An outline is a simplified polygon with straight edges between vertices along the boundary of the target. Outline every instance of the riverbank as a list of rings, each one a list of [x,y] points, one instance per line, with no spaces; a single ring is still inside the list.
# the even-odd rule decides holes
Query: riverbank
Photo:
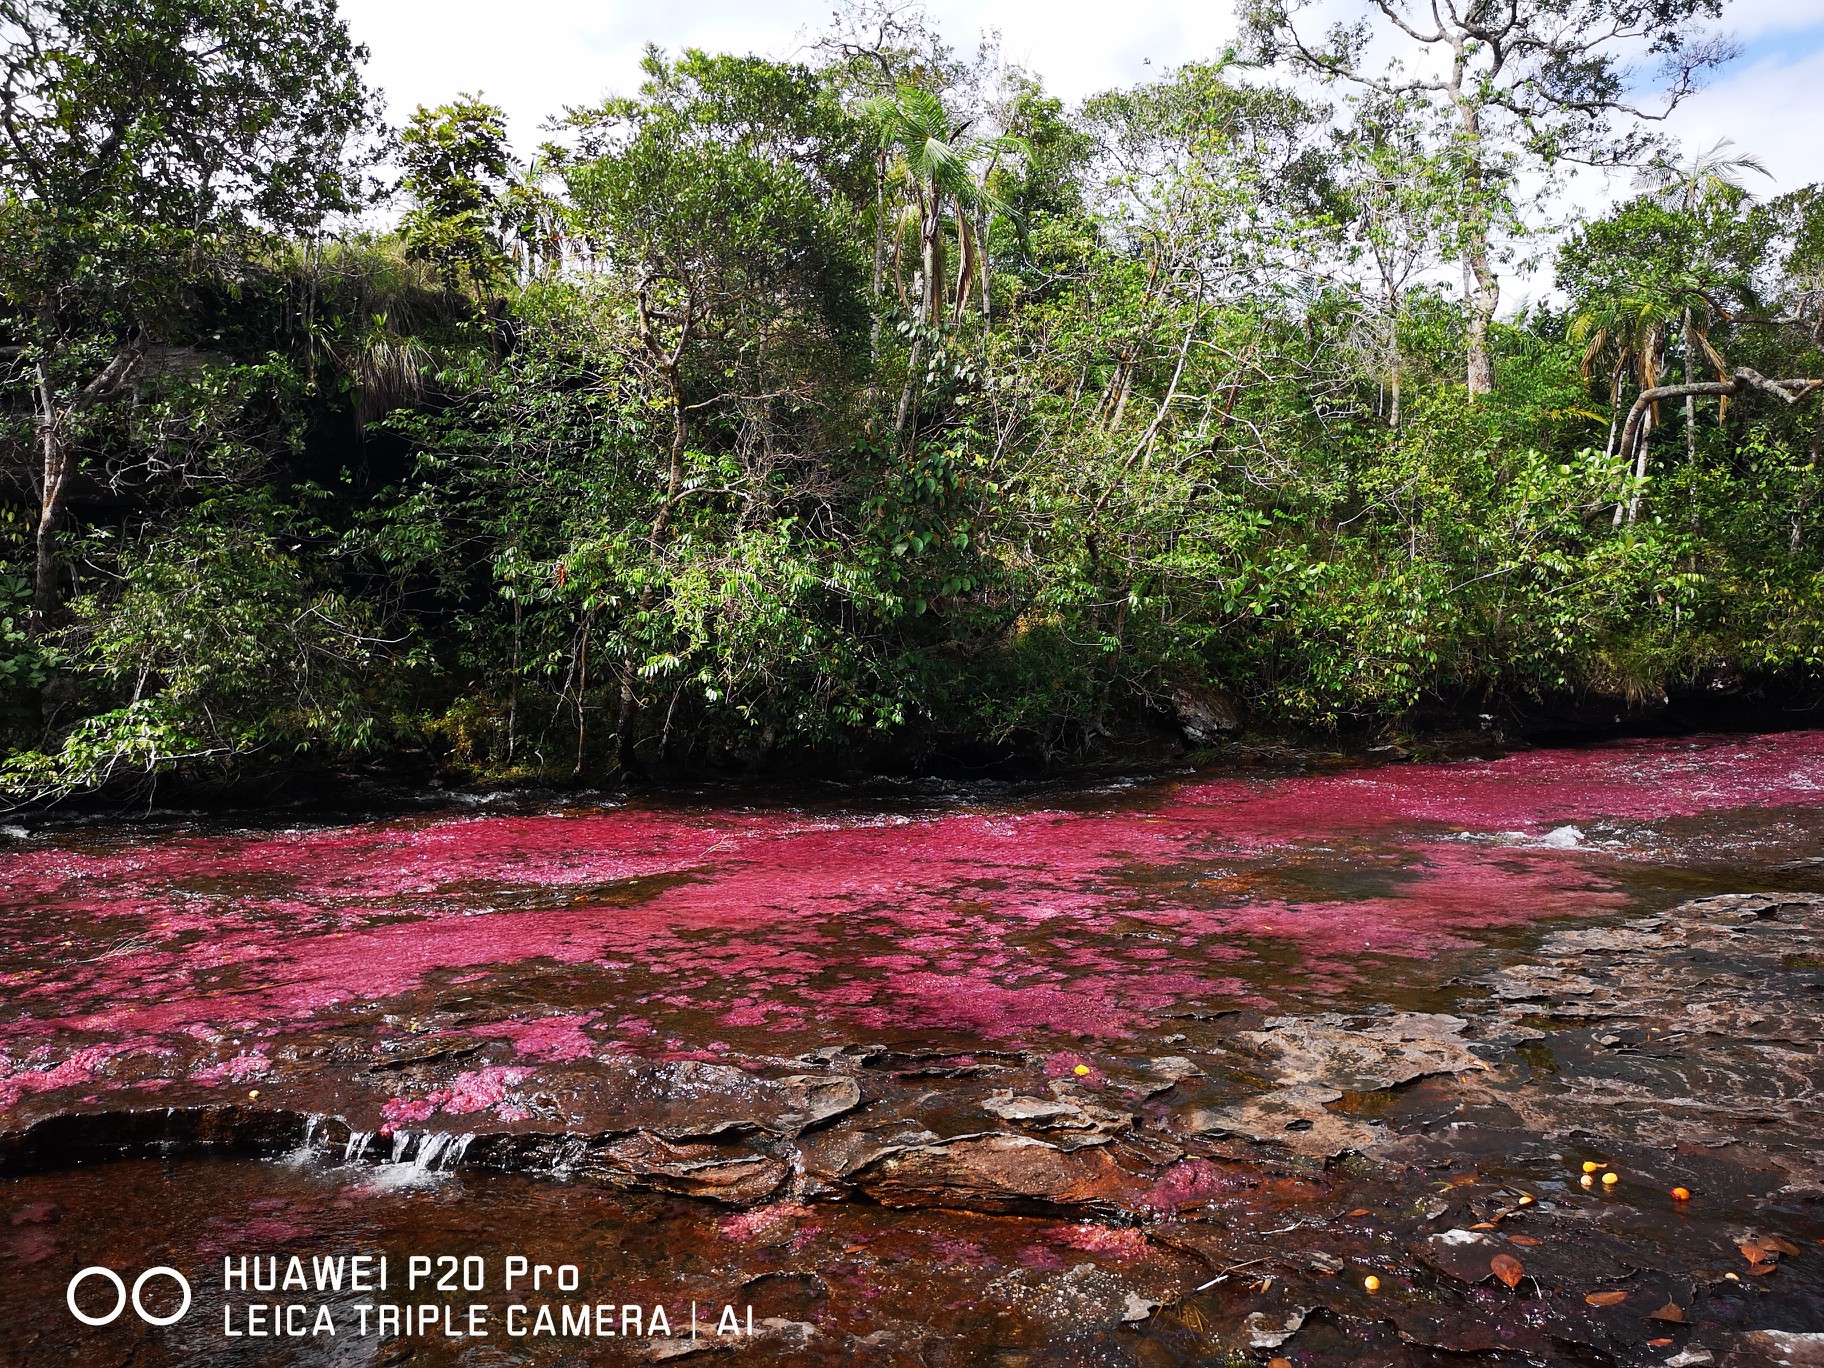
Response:
[[[1437,700],[1396,720],[1331,730],[1289,728],[1239,718],[1224,733],[1191,732],[1165,711],[1104,733],[1082,748],[1054,753],[1031,739],[993,746],[962,739],[929,738],[914,748],[890,740],[819,752],[779,753],[737,764],[652,766],[630,776],[608,767],[581,772],[476,771],[433,749],[416,745],[329,764],[306,755],[263,763],[256,755],[233,772],[170,773],[121,779],[102,788],[5,808],[12,830],[166,812],[216,816],[315,815],[327,818],[419,811],[511,795],[517,802],[584,801],[632,791],[687,801],[706,796],[737,804],[889,799],[909,787],[990,784],[1032,787],[1151,781],[1193,773],[1291,774],[1363,765],[1495,758],[1540,747],[1580,746],[1637,738],[1770,733],[1824,727],[1824,702],[1809,688],[1731,678],[1641,701],[1589,694],[1500,706],[1488,713],[1473,699]]]

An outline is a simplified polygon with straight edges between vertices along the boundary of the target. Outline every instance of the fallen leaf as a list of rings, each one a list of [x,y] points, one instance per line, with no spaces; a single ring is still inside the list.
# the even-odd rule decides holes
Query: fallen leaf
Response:
[[[1743,1256],[1753,1265],[1770,1264],[1777,1262],[1780,1252],[1776,1246],[1769,1241],[1757,1236],[1750,1236],[1739,1242],[1738,1247]]]
[[[1491,1271],[1510,1289],[1516,1287],[1525,1275],[1524,1267],[1518,1259],[1508,1254],[1497,1254],[1490,1261]]]
[[[1495,1223],[1483,1221],[1468,1227],[1473,1230],[1492,1230],[1496,1228]]]
[[[1269,1360],[1268,1368],[1294,1368],[1289,1360],[1282,1357]]]
[[[1369,1209],[1363,1208],[1357,1208],[1346,1213],[1346,1218],[1357,1218],[1369,1215],[1370,1213]]]
[[[1759,1238],[1763,1244],[1783,1254],[1790,1256],[1798,1256],[1801,1252],[1800,1248],[1791,1242],[1781,1237],[1775,1236],[1763,1236]]]
[[[1448,1186],[1456,1188],[1475,1184],[1478,1180],[1477,1174],[1461,1174],[1453,1175],[1448,1181]]]
[[[1660,1337],[1651,1339],[1646,1342],[1649,1347],[1660,1348],[1671,1345],[1676,1341],[1671,1337]]]
[[[1537,1247],[1543,1243],[1539,1239],[1524,1235],[1514,1234],[1507,1237],[1509,1242],[1524,1247]]]
[[[1669,1301],[1666,1305],[1648,1314],[1646,1318],[1659,1321],[1677,1324],[1684,1324],[1687,1320],[1684,1310],[1674,1303]]]
[[[1593,1292],[1585,1295],[1584,1299],[1586,1303],[1593,1306],[1604,1307],[1616,1305],[1626,1300],[1629,1294],[1625,1291],[1619,1290]]]

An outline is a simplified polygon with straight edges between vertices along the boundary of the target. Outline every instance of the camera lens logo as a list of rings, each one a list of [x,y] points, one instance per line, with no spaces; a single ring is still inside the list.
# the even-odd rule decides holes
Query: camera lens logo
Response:
[[[121,1276],[111,1269],[101,1266],[89,1266],[76,1273],[67,1286],[66,1301],[73,1316],[88,1326],[104,1326],[110,1324],[120,1316],[130,1301],[134,1310],[145,1323],[154,1326],[166,1326],[174,1323],[187,1314],[191,1304],[191,1287],[184,1275],[170,1266],[156,1266],[143,1271],[133,1283],[130,1294]],[[113,1285],[116,1295],[115,1305],[104,1316],[89,1315],[77,1305],[77,1292],[80,1285],[89,1278],[100,1278]],[[161,1276],[172,1280],[181,1291],[181,1302],[176,1311],[160,1316],[149,1313],[142,1300],[142,1294],[148,1281]]]

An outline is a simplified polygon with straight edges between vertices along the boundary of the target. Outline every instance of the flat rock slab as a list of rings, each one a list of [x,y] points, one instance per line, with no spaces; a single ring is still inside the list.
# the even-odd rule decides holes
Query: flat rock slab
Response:
[[[1191,1133],[1216,1136],[1231,1135],[1274,1145],[1301,1156],[1331,1158],[1348,1151],[1368,1149],[1386,1137],[1383,1127],[1330,1111],[1330,1105],[1344,1097],[1341,1089],[1308,1085],[1298,1085],[1273,1091],[1226,1107],[1193,1111],[1183,1123]]]
[[[886,1206],[939,1206],[956,1204],[972,1210],[1001,1211],[1120,1209],[1149,1188],[1152,1180],[1147,1164],[1123,1164],[1124,1155],[1109,1146],[1068,1150],[1031,1136],[997,1134],[905,1148],[875,1162],[852,1178],[858,1189]]]
[[[1395,1087],[1421,1077],[1485,1069],[1487,1064],[1472,1052],[1461,1034],[1469,1023],[1461,1017],[1436,1014],[1398,1013],[1384,1018],[1351,1018],[1336,1014],[1269,1018],[1261,1031],[1243,1033],[1238,1039],[1264,1059],[1270,1072],[1284,1084],[1299,1086],[1314,1085],[1349,1092],[1366,1092]]]

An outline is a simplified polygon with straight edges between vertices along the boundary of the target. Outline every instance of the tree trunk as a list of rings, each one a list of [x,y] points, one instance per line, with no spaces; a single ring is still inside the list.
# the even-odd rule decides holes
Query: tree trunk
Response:
[[[897,411],[895,429],[896,447],[909,452],[915,441],[916,397],[921,386],[926,337],[922,324],[914,336],[908,357],[906,374]]]
[[[870,373],[878,363],[881,322],[881,302],[885,264],[885,192],[887,157],[883,149],[876,157],[876,209],[870,292],[873,310],[870,334]]]
[[[32,638],[37,639],[48,630],[58,602],[57,565],[57,529],[66,505],[70,459],[53,425],[44,425],[40,434],[42,461],[42,497],[34,537],[35,560],[33,597],[28,629]]]
[[[923,302],[926,321],[933,330],[942,327],[945,289],[945,267],[942,232],[942,220],[938,199],[934,196],[921,233],[925,298]]]
[[[1494,277],[1489,262],[1486,228],[1482,225],[1472,230],[1472,237],[1463,254],[1463,272],[1467,311],[1466,318],[1466,382],[1471,399],[1492,393],[1494,386],[1494,371],[1489,339],[1498,296]]]
[[[1640,427],[1637,439],[1637,453],[1633,473],[1633,482],[1626,504],[1626,521],[1631,527],[1637,520],[1648,462],[1651,435],[1654,425],[1649,414]],[[1622,509],[1618,506],[1614,521],[1618,526],[1622,517]]]
[[[1464,45],[1457,43],[1449,90],[1462,127],[1464,154],[1464,210],[1460,225],[1466,332],[1466,384],[1471,400],[1493,392],[1494,374],[1489,337],[1498,301],[1498,284],[1492,265],[1490,242],[1491,216],[1485,196],[1487,189],[1479,106],[1465,90],[1468,57]]]
[[[1388,339],[1390,408],[1388,418],[1390,428],[1396,432],[1400,429],[1402,421],[1402,360],[1399,339],[1400,296],[1397,290],[1390,289],[1388,293],[1390,318]]]
[[[1627,521],[1634,522],[1640,499],[1639,482],[1646,474],[1645,434],[1649,427],[1648,414],[1653,407],[1665,400],[1701,396],[1735,397],[1750,389],[1772,394],[1790,407],[1824,388],[1824,379],[1799,378],[1769,379],[1748,367],[1738,367],[1729,380],[1652,387],[1641,391],[1630,410],[1622,432],[1621,453],[1624,464],[1633,464],[1636,487],[1626,506]],[[1618,502],[1614,523],[1619,527],[1623,517],[1624,507]]]
[[[1625,355],[1617,360],[1611,375],[1611,411],[1607,439],[1605,443],[1605,460],[1613,458],[1616,452],[1616,442],[1620,433],[1622,381],[1626,363]]]
[[[59,410],[42,360],[35,368],[35,425],[41,464],[39,513],[34,531],[34,573],[32,606],[28,621],[28,634],[35,640],[47,631],[58,604],[57,534],[66,507],[77,459],[66,424],[74,416],[123,391],[132,380],[143,354],[143,342],[134,333],[104,368],[75,397],[68,406]]]
[[[1694,383],[1693,365],[1696,346],[1695,330],[1691,311],[1688,306],[1683,312],[1683,338],[1684,342],[1683,383],[1688,387]],[[1685,442],[1688,465],[1696,465],[1696,397],[1694,393],[1687,393],[1684,402]]]
[[[669,526],[682,493],[689,429],[680,368],[682,356],[690,337],[695,308],[694,295],[686,304],[677,324],[679,330],[675,344],[669,349],[662,348],[652,324],[656,314],[643,292],[639,304],[641,342],[658,364],[673,417],[665,492],[648,533],[648,548],[656,575]],[[617,764],[623,775],[636,776],[640,773],[635,746],[635,727],[639,705],[637,688],[638,668],[633,650],[633,642],[629,639],[620,679],[616,734]],[[656,596],[656,582],[650,578],[639,596],[629,627],[649,613]]]

